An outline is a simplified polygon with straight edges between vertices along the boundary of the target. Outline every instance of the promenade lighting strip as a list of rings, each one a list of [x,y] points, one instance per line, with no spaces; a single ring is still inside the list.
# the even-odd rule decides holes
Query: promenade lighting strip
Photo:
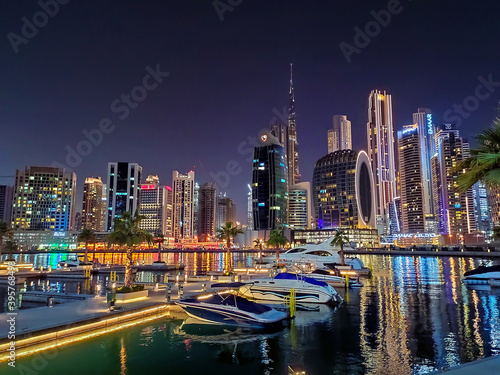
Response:
[[[31,355],[46,350],[92,338],[147,322],[163,317],[170,316],[170,306],[159,306],[125,315],[121,315],[97,322],[86,324],[52,333],[44,334],[16,341],[16,357]],[[0,345],[0,362],[8,361],[8,350],[10,342]],[[150,315],[148,318],[143,315]]]

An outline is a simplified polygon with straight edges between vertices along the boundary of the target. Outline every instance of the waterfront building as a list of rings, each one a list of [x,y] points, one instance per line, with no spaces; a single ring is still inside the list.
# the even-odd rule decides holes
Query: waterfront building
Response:
[[[173,171],[173,180],[172,184],[173,194],[173,216],[172,235],[176,242],[181,242],[186,241],[190,242],[194,240],[194,189],[195,183],[194,181],[195,175],[194,171],[191,171],[186,174],[181,174],[177,171]]]
[[[288,192],[288,225],[290,229],[309,229],[311,225],[312,209],[311,190],[311,186],[310,182],[302,182],[297,184],[290,186]]]
[[[472,188],[473,198],[474,214],[476,225],[476,229],[481,232],[490,233],[493,229],[493,224],[491,212],[491,209],[488,203],[488,194],[487,189],[484,183],[478,181]]]
[[[105,206],[103,206],[103,184],[100,177],[87,177],[84,184],[81,220],[81,228],[89,229],[95,231],[104,231],[104,225],[105,227],[103,211],[105,211]]]
[[[494,227],[499,226],[500,226],[500,187],[496,186],[491,186],[493,187],[488,187],[488,200],[490,205],[492,222]]]
[[[401,194],[401,219],[403,233],[423,233],[425,230],[425,222],[423,180],[423,167],[421,157],[421,144],[420,139],[419,124],[405,125],[402,130],[398,132],[398,151]]]
[[[476,231],[476,224],[474,214],[472,189],[467,190],[465,193],[459,193],[456,189],[457,185],[456,178],[463,172],[454,170],[458,163],[468,156],[469,145],[459,135],[459,131],[450,124],[446,124],[441,128],[437,130],[436,137],[436,154],[431,160],[432,175],[434,194],[434,205],[436,208],[436,216],[439,217],[440,225],[440,232],[452,235],[461,235]]]
[[[272,135],[270,131],[264,131],[259,137],[260,146],[255,147],[254,151],[252,184],[253,222],[255,230],[268,230],[284,228],[287,224],[288,186],[288,164],[286,154],[278,139]]]
[[[374,190],[374,180],[368,156],[365,151],[341,150],[327,155],[316,162],[313,176],[312,191],[315,216],[315,223],[318,229],[328,229],[340,227],[351,228],[376,228]]]
[[[401,198],[400,196],[394,198],[392,202],[389,203],[388,215],[389,221],[389,234],[392,235],[402,232],[402,224],[401,219],[402,215]]]
[[[198,203],[198,229],[197,234],[199,242],[208,242],[214,239],[216,235],[216,216],[218,201],[216,194],[216,185],[213,183],[205,183],[199,188]]]
[[[319,229],[315,230],[291,230],[291,240],[292,246],[298,246],[301,244],[319,244],[332,239],[335,235],[336,229]],[[344,228],[350,243],[354,243],[356,247],[370,248],[376,248],[380,247],[380,237],[376,229],[364,228]]]
[[[140,209],[139,211],[142,217],[143,217],[140,224],[140,228],[153,234],[160,234],[165,235],[166,229],[166,206],[167,202],[166,197],[167,191],[164,186],[160,185],[159,177],[155,175],[149,175],[146,179],[145,183],[141,184],[140,197]]]
[[[12,228],[16,230],[43,230],[64,231],[73,229],[74,225],[75,200],[76,186],[76,174],[67,172],[63,169],[50,167],[27,167],[23,170],[16,170],[16,174],[12,207]]]
[[[392,97],[385,91],[374,90],[370,94],[369,98],[367,130],[368,148],[368,154],[371,164],[375,186],[375,203],[377,228],[381,234],[389,232],[387,220],[389,203],[397,196],[396,183],[396,170],[392,106]]]
[[[418,108],[417,112],[413,114],[413,123],[419,125],[417,126],[419,142],[419,158],[421,166],[422,184],[424,215],[430,220],[434,221],[433,215],[434,214],[432,183],[432,176],[431,157],[436,153],[434,138],[435,130],[433,122],[433,118],[431,110],[427,108]]]
[[[250,184],[248,186],[249,191],[247,195],[247,227],[251,230],[253,230],[254,224],[253,226],[253,222],[252,195],[252,188]]]
[[[193,237],[197,238],[198,230],[198,211],[199,195],[199,191],[200,187],[198,182],[195,182],[194,186],[193,205]]]
[[[288,127],[288,145],[286,150],[288,165],[288,178],[287,180],[290,185],[293,185],[300,182],[301,176],[299,170],[299,157],[297,135],[296,123],[295,102],[294,90],[293,85],[293,75],[292,64],[290,64],[290,79],[289,98],[290,102],[289,106]]]
[[[2,221],[11,225],[12,200],[13,198],[13,187],[6,185],[0,185],[0,221]]]
[[[171,186],[165,186],[165,203],[164,207],[165,225],[165,230],[164,234],[167,239],[167,245],[170,244],[170,240],[173,236],[173,191]]]
[[[349,121],[345,115],[334,115],[333,118],[333,124],[332,128],[328,130],[327,134],[328,138],[328,153],[331,153],[340,150],[352,149],[351,121]]]
[[[216,216],[217,220],[216,224],[216,228],[220,228],[222,226],[227,222],[230,222],[236,225],[236,206],[233,200],[225,195],[227,194],[221,192],[217,198],[217,212]]]
[[[105,231],[111,231],[114,223],[114,219],[121,216],[124,212],[130,212],[133,216],[140,206],[140,191],[142,168],[139,164],[126,162],[108,162],[107,184],[108,192],[107,211],[105,219]]]

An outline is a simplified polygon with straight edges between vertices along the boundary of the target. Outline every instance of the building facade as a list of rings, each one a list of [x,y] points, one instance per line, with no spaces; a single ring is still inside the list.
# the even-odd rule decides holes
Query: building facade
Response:
[[[151,175],[146,178],[145,184],[141,184],[140,197],[140,215],[143,217],[140,224],[140,228],[153,234],[158,234],[165,235],[166,229],[166,190],[164,186],[161,186],[158,176],[154,175]]]
[[[439,217],[440,227],[440,233],[455,235],[462,235],[476,231],[476,224],[474,215],[473,198],[472,189],[467,190],[465,193],[459,193],[456,188],[457,184],[456,179],[462,172],[454,170],[458,163],[468,156],[469,145],[459,136],[459,132],[450,124],[446,124],[436,132],[436,154],[431,160],[432,175],[434,194],[434,204],[436,217]]]
[[[472,188],[474,207],[474,213],[476,225],[476,229],[482,232],[489,233],[493,230],[492,211],[492,207],[490,207],[488,200],[488,191],[484,183],[478,181]]]
[[[334,115],[333,118],[333,125],[331,129],[329,129],[327,134],[328,138],[328,154],[339,150],[343,150],[352,149],[352,144],[351,123],[345,115]]]
[[[114,219],[120,217],[126,211],[134,215],[140,206],[140,187],[141,183],[142,167],[136,163],[120,162],[108,162],[107,187],[107,192],[108,196],[105,226],[105,231],[111,231],[114,223]]]
[[[425,229],[424,194],[423,187],[424,183],[423,178],[423,166],[421,162],[421,148],[419,124],[405,126],[398,133],[398,151],[401,193],[401,220],[403,233],[423,233]]]
[[[302,182],[297,184],[290,186],[288,192],[288,225],[291,230],[298,229],[304,230],[310,228],[311,224],[311,219],[313,215],[312,209],[311,190],[311,186],[310,182]]]
[[[11,219],[12,223],[12,228],[16,230],[42,230],[65,231],[73,229],[74,225],[76,185],[76,174],[67,172],[63,169],[48,167],[27,167],[23,170],[17,170],[13,196],[12,211]]]
[[[293,185],[299,182],[301,177],[299,170],[299,154],[297,136],[294,89],[293,84],[293,77],[292,64],[290,64],[290,79],[289,98],[290,102],[289,106],[288,127],[288,146],[286,151],[288,163],[288,178],[287,180],[290,185]]]
[[[377,221],[377,228],[380,233],[388,233],[388,209],[389,205],[397,195],[396,182],[396,171],[392,106],[392,97],[384,91],[373,90],[369,97],[367,132],[368,146],[368,154],[375,183],[375,202]]]
[[[220,193],[217,199],[216,228],[219,228],[225,224],[225,223],[230,222],[236,225],[236,206],[234,201],[230,198],[226,196],[226,193]]]
[[[10,227],[11,223],[12,204],[13,196],[13,187],[6,185],[0,185],[0,221],[7,223]]]
[[[181,174],[177,171],[173,171],[173,177],[172,187],[173,191],[173,214],[172,237],[178,242],[189,241],[193,241],[194,237],[194,183],[195,174],[193,170],[186,174]]]
[[[216,185],[213,183],[205,183],[199,188],[198,203],[198,232],[197,230],[198,241],[203,242],[209,242],[215,238],[217,226],[216,219],[217,204]]]
[[[287,178],[289,174],[287,166],[288,164],[286,154],[278,139],[269,132],[264,131],[259,138],[260,145],[254,149],[252,185],[253,221],[255,230],[264,230],[281,229],[287,226],[288,186]]]
[[[317,161],[314,168],[312,190],[315,219],[315,223],[318,229],[329,229],[341,227],[346,228],[375,228],[376,222],[374,193],[374,180],[368,156],[365,151],[341,150],[327,155]]]
[[[105,206],[103,206],[103,184],[100,177],[88,177],[85,181],[84,186],[81,219],[81,227],[95,231],[104,231],[105,224],[104,219]]]
[[[291,240],[292,246],[298,246],[301,244],[318,244],[332,239],[335,235],[336,229],[319,229],[315,230],[291,230]],[[357,247],[368,248],[376,248],[380,247],[380,237],[376,229],[363,228],[365,229],[345,229],[349,242]]]

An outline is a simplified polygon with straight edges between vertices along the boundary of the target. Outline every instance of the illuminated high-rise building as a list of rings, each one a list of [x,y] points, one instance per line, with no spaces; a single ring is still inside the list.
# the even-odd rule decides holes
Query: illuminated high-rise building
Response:
[[[375,228],[374,181],[369,159],[365,151],[342,150],[327,154],[316,162],[313,175],[312,191],[315,216],[315,223],[318,229],[329,229],[341,227],[348,228]]]
[[[74,228],[75,201],[76,187],[76,174],[67,172],[63,169],[50,167],[27,167],[23,170],[17,170],[14,189],[11,220],[13,229],[66,231]]]
[[[477,231],[487,232],[488,233],[492,231],[493,227],[492,217],[491,212],[491,208],[488,202],[488,192],[485,184],[481,182],[477,182],[472,188],[473,198],[474,204],[474,211],[476,226]]]
[[[288,189],[287,176],[288,178],[287,159],[286,154],[278,139],[272,135],[270,131],[261,133],[259,140],[260,146],[254,148],[252,187],[253,217],[254,230],[262,230],[283,229],[287,224],[287,207]]]
[[[0,185],[0,221],[7,223],[10,227],[11,223],[12,202],[13,196],[13,187],[6,185]]]
[[[423,233],[425,229],[424,194],[423,189],[423,167],[421,163],[421,144],[420,139],[419,124],[410,125],[404,126],[402,131],[398,131],[398,151],[399,165],[401,193],[401,220],[403,233]]]
[[[288,225],[291,230],[303,229],[309,229],[311,224],[311,217],[313,216],[311,194],[311,186],[310,182],[302,182],[288,187]]]
[[[104,222],[103,209],[104,211],[103,202],[103,184],[100,177],[89,177],[85,179],[83,194],[83,200],[81,218],[81,227],[84,229],[89,229],[95,231],[104,231]]]
[[[165,186],[165,199],[166,199],[164,207],[165,223],[165,235],[168,239],[169,242],[170,237],[173,237],[173,191],[171,186]]]
[[[216,227],[219,228],[225,224],[225,223],[230,222],[235,226],[236,224],[236,206],[234,202],[231,198],[227,197],[226,193],[221,192],[217,198],[217,212],[216,216],[217,220]]]
[[[373,90],[369,97],[367,132],[368,144],[368,154],[370,161],[375,183],[375,200],[377,227],[380,233],[389,233],[388,218],[388,210],[389,204],[397,197],[396,182],[396,173],[395,152],[392,107],[392,97],[384,91]]]
[[[193,236],[197,238],[198,230],[198,216],[199,192],[200,186],[198,182],[195,182],[194,186],[193,201]]]
[[[500,226],[500,187],[496,186],[490,186],[492,187],[488,187],[488,201],[490,205],[492,222],[494,227],[499,226]]]
[[[292,64],[290,64],[290,81],[289,98],[290,102],[289,106],[288,127],[288,143],[286,151],[288,162],[288,184],[293,185],[299,182],[301,177],[299,170],[299,157],[297,135],[296,123],[295,102],[294,90],[293,85],[293,77]]]
[[[172,187],[173,191],[173,224],[172,226],[173,236],[177,242],[188,241],[192,241],[194,238],[194,186],[195,184],[194,179],[195,175],[194,171],[191,171],[186,174],[181,174],[177,171],[174,171]]]
[[[333,124],[332,128],[328,130],[328,153],[334,152],[340,150],[352,149],[351,121],[349,121],[345,115],[334,115],[333,118]]]
[[[216,208],[217,204],[216,185],[212,183],[205,183],[198,189],[198,230],[197,232],[198,240],[202,242],[206,242],[214,239],[216,234]]]
[[[463,193],[457,192],[457,177],[463,172],[453,169],[468,156],[469,144],[464,139],[459,136],[459,132],[450,124],[445,124],[443,128],[439,129],[436,134],[436,154],[431,160],[431,167],[433,174],[434,203],[436,216],[439,217],[440,227],[440,232],[453,235],[470,233],[476,231],[476,225],[474,213],[472,188]]]
[[[140,202],[140,191],[142,167],[136,163],[120,162],[108,162],[107,186],[108,192],[107,211],[105,225],[105,231],[111,231],[114,223],[114,219],[120,217],[125,212],[130,212],[133,216],[139,208]]]
[[[165,235],[166,219],[165,210],[166,212],[166,194],[167,192],[164,186],[161,186],[158,176],[154,175],[151,175],[146,178],[145,184],[141,184],[140,199],[140,215],[143,217],[140,224],[140,228],[153,234],[160,234]]]
[[[249,191],[247,197],[247,227],[252,230],[253,230],[253,210],[252,205],[253,207],[252,200],[252,188],[250,184],[248,186]]]

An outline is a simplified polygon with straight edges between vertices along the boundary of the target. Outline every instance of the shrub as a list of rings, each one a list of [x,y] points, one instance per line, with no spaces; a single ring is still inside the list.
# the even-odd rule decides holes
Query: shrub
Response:
[[[124,286],[119,288],[117,288],[116,292],[119,293],[128,293],[140,291],[144,290],[144,286],[142,285],[134,285],[132,288]]]

